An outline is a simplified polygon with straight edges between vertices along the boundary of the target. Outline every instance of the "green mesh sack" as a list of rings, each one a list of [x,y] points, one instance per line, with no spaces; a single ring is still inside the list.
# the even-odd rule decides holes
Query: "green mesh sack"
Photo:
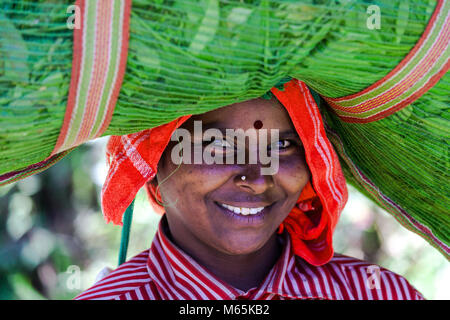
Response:
[[[95,0],[63,1],[42,0],[38,1],[2,0],[0,9],[0,185],[12,182],[45,169],[82,143],[100,136],[129,134],[169,122],[183,115],[201,113],[234,103],[262,96],[272,87],[292,77],[305,82],[314,92],[324,118],[328,135],[338,153],[348,182],[389,212],[405,227],[419,234],[448,258],[450,241],[449,192],[449,117],[449,1],[413,0],[346,1],[332,0],[310,0],[296,1],[266,0],[227,1],[223,0],[133,0],[117,0],[107,8],[98,8]],[[109,42],[95,36],[108,33]],[[92,126],[82,129],[85,120]],[[105,10],[99,15],[95,15],[95,10]]]

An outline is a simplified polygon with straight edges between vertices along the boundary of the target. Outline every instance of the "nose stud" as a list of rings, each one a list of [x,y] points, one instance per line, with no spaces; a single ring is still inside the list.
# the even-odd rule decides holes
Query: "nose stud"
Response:
[[[245,181],[246,180],[246,176],[244,175],[242,175],[241,178],[242,181]]]

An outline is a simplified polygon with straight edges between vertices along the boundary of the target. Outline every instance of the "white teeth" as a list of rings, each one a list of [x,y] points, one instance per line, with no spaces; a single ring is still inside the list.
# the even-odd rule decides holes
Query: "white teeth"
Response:
[[[251,215],[256,214],[263,210],[264,208],[265,207],[252,208],[248,208],[236,207],[221,203],[222,206],[235,213],[245,215]]]

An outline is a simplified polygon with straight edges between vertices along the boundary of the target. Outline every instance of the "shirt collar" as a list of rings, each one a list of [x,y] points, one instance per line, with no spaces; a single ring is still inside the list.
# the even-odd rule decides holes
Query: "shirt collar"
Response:
[[[182,299],[190,299],[194,300],[201,299],[209,300],[218,299],[230,300],[239,298],[246,299],[254,299],[276,295],[284,298],[307,299],[313,298],[311,293],[304,289],[309,286],[292,285],[289,277],[294,277],[304,279],[296,268],[298,258],[293,254],[290,237],[286,231],[282,236],[283,248],[280,257],[260,285],[245,292],[224,282],[188,255],[170,240],[167,236],[168,227],[166,218],[163,216],[149,252],[147,266],[150,276],[157,286],[164,298],[173,300]]]

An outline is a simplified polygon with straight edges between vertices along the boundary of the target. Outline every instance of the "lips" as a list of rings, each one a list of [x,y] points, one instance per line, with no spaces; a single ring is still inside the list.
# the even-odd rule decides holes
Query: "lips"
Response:
[[[227,204],[221,203],[219,203],[221,206],[237,214],[246,215],[253,215],[257,214],[262,211],[265,207],[264,206],[260,207],[240,207],[232,206]]]
[[[274,204],[274,203],[265,206],[261,206],[261,202],[253,204],[245,203],[245,205],[250,207],[240,206],[233,206],[225,203],[213,201],[215,205],[218,209],[218,211],[225,215],[229,219],[236,225],[260,227],[266,223],[267,216],[269,215]],[[252,207],[248,206],[252,204]]]

